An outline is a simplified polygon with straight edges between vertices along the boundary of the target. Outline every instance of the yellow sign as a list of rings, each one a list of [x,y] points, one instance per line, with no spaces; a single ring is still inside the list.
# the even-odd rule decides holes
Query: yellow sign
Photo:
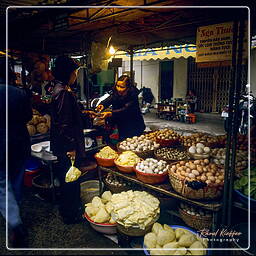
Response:
[[[196,58],[196,62],[224,61],[232,59],[232,47],[233,31],[232,33],[233,27],[233,22],[227,22],[229,23],[224,23],[207,26],[199,27],[197,30],[197,39],[196,43],[197,47]]]
[[[196,46],[193,44],[187,44],[183,45],[177,45],[160,48],[154,48],[138,50],[134,52],[133,59],[134,61],[153,60],[164,59],[168,59],[184,57],[184,58],[193,57],[195,58],[196,54]],[[130,60],[130,54],[124,51],[119,51],[115,54],[114,58],[121,58],[124,60],[122,61]]]

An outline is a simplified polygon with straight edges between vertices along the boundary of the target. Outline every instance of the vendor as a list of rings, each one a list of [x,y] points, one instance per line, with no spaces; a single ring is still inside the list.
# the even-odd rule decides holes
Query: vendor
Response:
[[[190,112],[193,113],[195,112],[196,106],[197,98],[194,91],[193,90],[189,90],[186,96],[186,100],[188,103],[190,108]]]
[[[123,140],[129,137],[139,136],[144,132],[145,126],[143,118],[140,110],[138,98],[138,94],[139,92],[136,87],[132,86],[130,78],[126,75],[122,75],[118,80],[114,86],[112,95],[105,100],[97,107],[97,111],[102,111],[106,108],[112,105],[112,112],[103,112],[100,117],[104,119],[111,116],[111,121],[117,126],[119,133],[119,139]]]

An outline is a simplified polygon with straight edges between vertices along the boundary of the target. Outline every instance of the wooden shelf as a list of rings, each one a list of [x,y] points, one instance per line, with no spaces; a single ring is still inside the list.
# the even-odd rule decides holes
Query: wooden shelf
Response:
[[[221,202],[217,201],[206,201],[198,200],[198,201],[191,199],[186,198],[181,195],[177,194],[172,188],[171,185],[167,180],[165,183],[158,185],[154,185],[143,183],[145,182],[140,181],[136,178],[135,174],[128,174],[120,173],[116,167],[105,167],[99,166],[99,169],[103,171],[111,173],[129,181],[140,185],[147,188],[174,198],[178,200],[186,202],[196,206],[199,207],[212,211],[216,212],[220,210],[222,205],[221,206]]]

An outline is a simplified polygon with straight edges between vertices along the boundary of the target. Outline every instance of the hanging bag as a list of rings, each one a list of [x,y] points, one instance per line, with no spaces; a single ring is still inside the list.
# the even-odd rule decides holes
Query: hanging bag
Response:
[[[65,178],[65,182],[67,183],[69,182],[73,182],[77,180],[81,175],[81,171],[76,167],[74,165],[75,160],[74,158],[70,158],[71,160],[71,166],[66,174]]]

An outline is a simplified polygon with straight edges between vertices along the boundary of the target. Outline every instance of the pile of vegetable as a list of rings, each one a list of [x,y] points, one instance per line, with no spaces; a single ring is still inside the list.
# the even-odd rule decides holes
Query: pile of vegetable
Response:
[[[169,166],[166,161],[162,160],[159,161],[153,158],[147,158],[147,159],[141,162],[136,165],[136,170],[140,171],[141,172],[153,174],[162,174],[168,171],[168,168]]]
[[[107,223],[114,224],[115,222],[111,216],[111,212],[113,208],[113,206],[111,202],[112,196],[111,192],[110,191],[106,191],[102,194],[101,198],[97,196],[94,197],[91,203],[85,204],[86,208],[85,209],[86,214],[95,222],[98,223]]]
[[[247,167],[248,163],[248,153],[247,151],[237,150],[236,153],[236,168],[239,169],[244,169]],[[223,165],[225,164],[226,152],[226,148],[216,148],[212,150],[212,154],[211,154],[213,158],[213,162],[217,164],[218,165]]]
[[[194,154],[209,154],[210,152],[210,148],[205,146],[205,145],[201,143],[198,143],[194,146],[190,146],[189,149],[189,153]]]
[[[151,140],[156,141],[156,138],[159,131],[158,130],[156,131],[145,134],[146,139],[147,139]]]
[[[203,133],[196,133],[189,136],[181,136],[181,141],[183,146],[188,147],[192,146],[196,146],[196,144],[200,142],[207,146],[209,146],[214,145],[218,143],[218,138],[214,136],[207,135]]]
[[[150,251],[150,255],[206,255],[206,249],[208,246],[207,240],[200,237],[194,234],[186,229],[180,228],[174,229],[167,224],[162,225],[156,222],[152,227],[152,231],[144,236],[144,244],[149,251]],[[157,248],[159,250],[149,250],[153,248]],[[161,250],[162,249],[171,249],[173,250]],[[198,249],[196,250],[190,250],[192,249]]]
[[[174,174],[180,179],[184,179],[187,181],[199,181],[203,182],[207,184],[214,184],[218,185],[223,184],[224,180],[224,169],[220,169],[216,164],[210,163],[208,159],[207,159],[202,160],[187,161],[181,161],[178,163],[174,165],[172,165],[170,171]]]
[[[165,147],[163,148],[157,149],[155,153],[156,156],[162,158],[163,160],[170,161],[178,160],[178,161],[182,160],[186,160],[190,159],[190,158],[186,151],[180,150],[181,149],[176,149]]]
[[[127,182],[120,177],[114,175],[110,173],[108,173],[106,179],[107,182],[111,185],[113,185],[119,187],[126,187],[132,184],[129,182]]]
[[[181,209],[188,213],[188,214],[196,216],[203,216],[212,217],[212,213],[211,212],[204,209],[203,209],[196,207],[190,205],[185,203],[181,203],[180,205]]]
[[[147,139],[145,135],[138,136],[140,137],[135,136],[131,138],[128,138],[120,143],[120,149],[124,150],[128,150],[140,152],[145,151],[154,150],[158,148],[159,148],[160,145],[154,141]]]
[[[38,133],[43,134],[47,133],[50,127],[50,116],[46,115],[44,116],[40,114],[37,110],[33,109],[33,114],[32,118],[27,124],[27,128],[30,135],[31,136],[32,136]]]
[[[250,197],[256,200],[256,167],[255,167],[250,170],[250,191],[249,191],[248,180],[248,174],[249,174],[248,170],[244,170],[242,173],[243,176],[239,179],[236,180],[234,184],[234,188],[242,193],[247,196],[249,195],[249,192],[250,192]]]
[[[156,138],[162,140],[175,140],[179,139],[180,135],[176,132],[170,129],[166,128],[165,129],[159,130],[156,135]]]
[[[102,158],[105,159],[116,159],[118,156],[117,152],[112,149],[111,147],[107,146],[106,146],[100,150],[96,155],[96,157]]]
[[[111,214],[114,220],[121,225],[127,227],[138,227],[143,230],[149,225],[157,219],[160,213],[160,204],[159,200],[148,193],[144,191],[136,191],[128,190],[130,191],[118,193],[113,195],[110,201],[113,207]]]
[[[133,166],[139,162],[140,162],[140,159],[134,152],[130,151],[126,151],[122,153],[118,156],[118,157],[115,162],[116,162],[116,164],[123,166]]]

